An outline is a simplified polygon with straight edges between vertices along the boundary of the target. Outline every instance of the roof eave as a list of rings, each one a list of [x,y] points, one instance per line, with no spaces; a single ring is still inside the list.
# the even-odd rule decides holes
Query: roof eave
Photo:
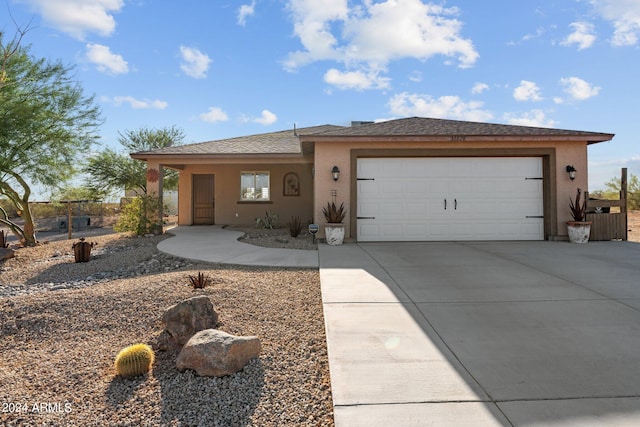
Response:
[[[190,154],[150,153],[140,152],[142,153],[131,153],[130,157],[137,160],[147,161],[150,160],[164,161],[169,160],[175,161],[190,160],[197,160],[201,161],[212,160],[242,160],[246,161],[248,159],[299,159],[304,157],[302,153],[224,153],[216,154],[212,153],[202,154],[188,153]]]
[[[592,144],[611,140],[616,134],[579,134],[557,135],[462,135],[449,134],[451,135],[330,135],[311,135],[301,138],[301,143],[336,142],[396,142],[400,141],[405,142],[497,142],[548,141],[552,142],[573,141],[585,141],[589,144]]]

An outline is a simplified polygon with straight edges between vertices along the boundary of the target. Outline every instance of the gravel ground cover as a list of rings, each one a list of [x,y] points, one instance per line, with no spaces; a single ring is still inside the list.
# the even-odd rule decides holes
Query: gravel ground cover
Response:
[[[246,243],[258,246],[280,248],[311,250],[317,250],[317,244],[312,235],[308,233],[308,229],[306,226],[303,230],[297,237],[291,237],[288,228],[264,229],[231,226],[227,229],[235,231],[241,231],[245,233],[239,240]]]
[[[55,241],[33,248],[18,249],[14,258],[0,264],[0,425],[15,426],[88,426],[333,426],[330,382],[318,271],[311,269],[271,269],[194,263],[158,253],[156,243],[167,236],[132,238],[117,233],[87,238],[97,243],[89,263],[74,264],[70,241]],[[116,376],[113,361],[120,348],[139,342],[152,344],[162,331],[161,315],[165,308],[181,300],[199,294],[209,295],[220,318],[219,329],[232,334],[258,336],[262,343],[262,355],[237,374],[221,378],[203,378],[191,371],[180,373],[175,366],[176,351],[156,352],[156,361],[150,374],[127,381]],[[193,291],[187,277],[201,271],[212,279],[212,284],[203,290]]]

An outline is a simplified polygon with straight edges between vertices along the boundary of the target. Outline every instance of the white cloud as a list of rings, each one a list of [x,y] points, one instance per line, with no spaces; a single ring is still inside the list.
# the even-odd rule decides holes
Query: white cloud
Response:
[[[96,33],[102,36],[108,36],[112,34],[116,27],[116,23],[112,13],[120,11],[124,4],[124,0],[58,0],[54,1],[50,0],[24,0],[31,5],[33,10],[40,14],[44,20],[54,27],[70,35],[75,38],[82,40],[87,33]]]
[[[588,99],[592,97],[597,96],[601,88],[593,85],[589,83],[584,80],[577,77],[570,77],[566,78],[560,78],[560,84],[564,87],[564,91],[568,94],[574,99],[580,101]]]
[[[421,82],[423,78],[422,73],[419,71],[413,71],[409,76],[409,80],[415,82]]]
[[[109,47],[103,45],[90,43],[86,45],[87,50],[86,57],[90,62],[96,64],[98,70],[101,72],[117,75],[118,74],[125,74],[129,72],[128,64],[121,55],[118,55],[111,52]]]
[[[196,48],[187,47],[182,45],[181,44],[180,49],[181,56],[183,61],[180,65],[181,70],[191,77],[199,79],[207,77],[205,76],[209,68],[209,64],[213,61],[208,56]]]
[[[586,22],[574,22],[569,25],[575,30],[560,43],[565,46],[577,45],[579,51],[591,47],[597,38],[594,34],[594,28],[593,24]]]
[[[255,123],[261,124],[267,126],[272,124],[276,122],[277,120],[277,116],[273,113],[271,111],[264,109],[261,114],[261,117],[251,120]]]
[[[538,101],[542,100],[540,93],[540,88],[536,84],[536,83],[524,80],[521,80],[520,85],[514,89],[513,94],[514,99],[518,101]]]
[[[465,102],[456,96],[443,96],[435,99],[428,95],[420,94],[412,94],[405,92],[393,96],[389,101],[390,110],[393,115],[406,117],[417,116],[435,118],[442,118],[475,121],[486,121],[492,119],[493,115],[489,112],[480,108],[485,104],[475,101],[469,102]]]
[[[243,5],[239,8],[238,13],[237,23],[242,26],[246,25],[246,20],[248,16],[253,16],[255,12],[255,0],[254,0],[250,3],[252,4]]]
[[[329,60],[344,64],[346,69],[338,80],[339,84],[353,72],[368,76],[385,71],[389,62],[410,57],[424,62],[436,55],[457,59],[460,68],[472,67],[479,56],[471,40],[465,39],[460,35],[462,24],[456,18],[459,10],[432,4],[425,4],[419,0],[390,0],[374,2],[368,0],[357,6],[349,7],[347,0],[287,0],[294,24],[294,33],[302,43],[303,49],[289,54],[284,64],[285,69],[293,70],[316,61]],[[339,76],[333,71],[333,76]]]
[[[226,113],[222,109],[218,107],[210,107],[208,111],[199,115],[199,117],[202,121],[211,123],[222,122],[228,121],[228,117]]]
[[[366,73],[362,71],[353,71],[343,72],[332,68],[325,73],[324,78],[325,82],[340,89],[352,89],[361,90],[372,89],[389,88],[389,78],[381,77],[376,73],[372,72]]]
[[[513,113],[508,113],[504,114],[504,118],[509,124],[522,126],[545,127],[550,128],[555,126],[555,122],[553,120],[546,118],[544,111],[537,109],[535,109],[517,116]]]
[[[636,0],[589,0],[595,11],[604,19],[611,22],[614,27],[614,31],[611,42],[614,46],[636,45],[640,36],[640,3]]]
[[[537,28],[535,33],[529,33],[522,37],[522,41],[527,41],[539,38],[544,35],[546,31],[544,27],[540,27],[538,28]]]
[[[489,86],[485,83],[480,82],[476,82],[472,88],[471,91],[472,94],[480,94],[489,89]]]
[[[136,109],[149,109],[164,110],[168,106],[168,102],[157,100],[151,100],[147,99],[139,100],[131,96],[115,96],[112,101],[115,106],[120,106],[125,103],[130,105],[131,108]]]

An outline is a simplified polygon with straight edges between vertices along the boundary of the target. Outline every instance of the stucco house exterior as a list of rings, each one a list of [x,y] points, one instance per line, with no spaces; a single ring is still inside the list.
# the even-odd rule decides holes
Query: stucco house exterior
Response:
[[[566,239],[566,223],[569,219],[568,202],[578,188],[588,190],[587,158],[588,145],[611,140],[615,135],[604,133],[412,117],[381,122],[355,122],[350,126],[323,125],[180,146],[131,154],[133,158],[147,162],[148,189],[160,193],[162,186],[162,166],[179,170],[178,209],[179,225],[217,224],[234,225],[252,225],[268,211],[277,213],[283,226],[294,216],[323,225],[322,208],[330,201],[344,204],[348,212],[345,220],[346,238],[357,241],[545,240]],[[573,180],[568,173],[568,165],[577,171]]]

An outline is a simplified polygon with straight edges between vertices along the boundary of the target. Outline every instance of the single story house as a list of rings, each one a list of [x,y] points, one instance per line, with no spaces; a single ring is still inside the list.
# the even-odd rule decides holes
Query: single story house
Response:
[[[611,140],[615,134],[413,117],[380,122],[353,122],[351,127],[323,125],[180,146],[132,154],[132,158],[148,162],[148,188],[159,193],[162,187],[162,166],[179,170],[179,225],[217,224],[252,225],[268,211],[278,214],[283,226],[294,216],[323,225],[322,209],[329,202],[345,203],[345,237],[357,241],[545,240],[567,239],[566,223],[570,218],[568,204],[578,188],[588,190],[587,155],[588,145]],[[321,226],[318,237],[324,237]]]

